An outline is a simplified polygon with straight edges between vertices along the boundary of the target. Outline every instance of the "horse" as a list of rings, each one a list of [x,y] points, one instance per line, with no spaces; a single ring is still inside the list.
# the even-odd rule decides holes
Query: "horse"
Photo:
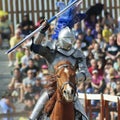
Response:
[[[56,84],[57,86],[56,85],[56,90],[53,95],[47,103],[44,109],[44,111],[50,114],[49,117],[50,115],[50,120],[75,120],[75,113],[74,104],[74,100],[76,93],[76,87],[75,74],[75,70],[71,63],[69,61],[65,60],[66,61],[61,61],[57,63],[54,67],[55,71]]]

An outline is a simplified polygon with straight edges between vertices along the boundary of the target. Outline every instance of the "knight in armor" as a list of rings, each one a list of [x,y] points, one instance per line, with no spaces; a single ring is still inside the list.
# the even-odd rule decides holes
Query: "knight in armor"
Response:
[[[44,33],[45,29],[41,30],[41,32],[39,32],[37,36],[32,43],[32,44],[30,47],[31,51],[33,51],[33,52],[43,56],[48,61],[49,65],[49,71],[50,73],[54,73],[54,67],[58,61],[59,62],[61,60],[67,60],[71,62],[72,64],[76,69],[76,81],[78,82],[91,80],[91,77],[89,72],[88,71],[86,63],[86,59],[82,52],[82,51],[79,50],[74,48],[73,46],[75,38],[75,37],[72,31],[69,27],[64,27],[60,32],[58,36],[58,40],[46,41],[46,44],[42,45],[41,43],[42,41],[42,37]],[[54,90],[50,89],[52,90],[47,90],[43,92],[38,101],[30,117],[30,120],[36,120],[40,114],[41,113],[42,113],[44,107],[47,102],[52,95],[53,95],[54,91]],[[76,100],[75,103],[75,109],[80,112],[83,117],[83,119],[88,119],[81,104],[79,100]],[[45,25],[46,27],[46,22],[44,22]]]
[[[73,45],[75,41],[75,36],[73,32],[72,33],[72,28],[75,23],[79,21],[79,22],[86,17],[86,14],[82,13],[83,14],[79,13],[79,7],[80,7],[77,3],[77,5],[73,7],[68,10],[62,15],[56,20],[58,20],[56,25],[55,28],[54,33],[52,37],[52,40],[46,41],[46,43],[42,45],[42,41],[46,31],[47,30],[49,25],[46,21],[42,23],[42,27],[43,25],[44,27],[37,35],[32,42],[32,43],[30,46],[31,51],[40,55],[44,57],[48,62],[48,64],[49,72],[54,74],[54,67],[59,61],[63,60],[67,60],[72,63],[73,66],[76,70],[76,83],[78,82],[91,80],[91,76],[89,72],[88,71],[86,63],[86,59],[82,52],[82,51],[79,50],[74,48]],[[39,116],[43,114],[43,110],[47,102],[52,96],[54,92],[54,87],[52,90],[52,84],[47,83],[49,84],[47,90],[44,91],[41,95],[33,110],[31,115],[30,116],[30,120],[38,120]],[[75,102],[74,104],[76,112],[77,110],[78,115],[75,116],[75,120],[80,120],[79,118],[79,116],[83,116],[81,117],[82,119],[81,120],[88,120],[88,119],[84,110],[78,98]],[[60,4],[57,4],[60,9],[60,10],[64,8],[65,6],[66,5],[62,2],[58,3]],[[69,0],[68,4],[69,4],[75,0]],[[44,120],[48,120],[50,119],[46,119]],[[50,90],[49,88],[50,86]]]

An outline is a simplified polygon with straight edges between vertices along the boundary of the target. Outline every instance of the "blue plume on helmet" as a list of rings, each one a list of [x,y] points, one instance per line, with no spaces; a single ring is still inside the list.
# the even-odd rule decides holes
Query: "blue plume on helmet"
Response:
[[[53,41],[54,39],[58,39],[58,35],[61,29],[67,26],[70,28],[72,28],[75,23],[79,22],[84,19],[86,18],[86,14],[84,13],[82,13],[78,12],[78,10],[80,6],[78,5],[76,5],[74,6],[69,9],[62,15],[58,18],[57,23],[54,30],[54,34],[52,36]],[[63,3],[65,2],[57,2],[57,8],[58,6],[61,11],[63,9],[67,6]],[[76,0],[69,0],[68,5],[72,3],[72,2]]]

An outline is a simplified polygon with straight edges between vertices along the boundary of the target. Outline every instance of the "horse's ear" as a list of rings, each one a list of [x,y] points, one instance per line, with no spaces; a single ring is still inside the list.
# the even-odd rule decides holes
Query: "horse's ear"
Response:
[[[54,65],[55,72],[58,68],[58,67],[62,65],[63,63],[63,61],[59,61],[56,65]]]

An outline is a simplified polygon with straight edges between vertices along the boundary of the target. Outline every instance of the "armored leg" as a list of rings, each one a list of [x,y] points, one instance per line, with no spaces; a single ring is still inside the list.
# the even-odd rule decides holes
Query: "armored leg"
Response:
[[[82,114],[82,120],[88,120],[88,118],[82,105],[79,99],[78,98],[75,102],[74,106],[77,111],[81,114]],[[79,120],[77,118],[77,115],[75,120]]]
[[[44,107],[44,106],[49,99],[49,96],[47,91],[44,91],[40,97],[33,110],[31,115],[30,116],[29,120],[37,120],[38,116],[42,111]]]

